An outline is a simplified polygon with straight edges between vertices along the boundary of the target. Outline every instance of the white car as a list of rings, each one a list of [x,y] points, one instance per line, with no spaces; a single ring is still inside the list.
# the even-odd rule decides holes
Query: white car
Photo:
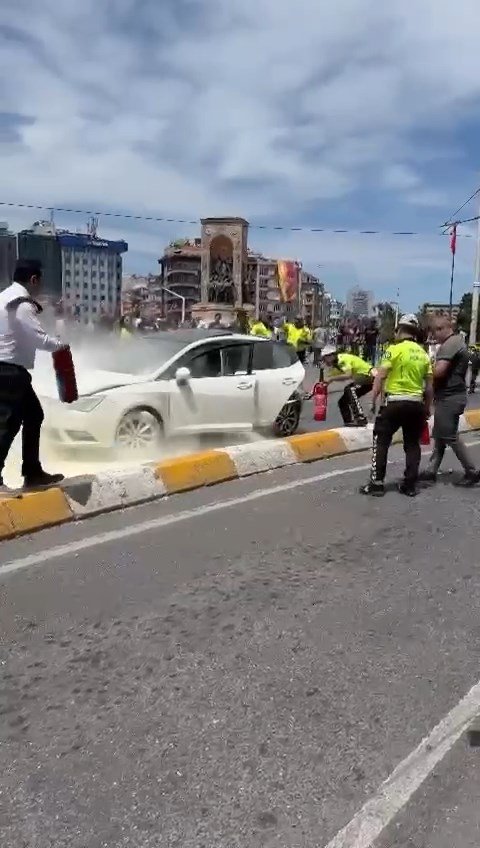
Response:
[[[77,374],[79,399],[70,405],[44,397],[45,431],[56,443],[65,448],[121,448],[140,451],[153,448],[165,438],[213,433],[229,433],[268,429],[280,436],[292,435],[298,427],[302,405],[302,396],[298,391],[303,381],[305,372],[293,349],[286,344],[240,335],[188,330],[175,332],[161,332],[144,337],[113,341],[96,357],[103,370]]]

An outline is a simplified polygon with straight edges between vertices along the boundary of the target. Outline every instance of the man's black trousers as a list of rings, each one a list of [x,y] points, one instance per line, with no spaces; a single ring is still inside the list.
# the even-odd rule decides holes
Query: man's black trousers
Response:
[[[347,386],[339,400],[338,404],[344,424],[348,424],[358,419],[364,418],[365,414],[359,399],[370,392],[373,386],[373,377],[365,376],[356,376],[355,382]]]
[[[401,428],[403,433],[403,441],[406,458],[405,477],[405,483],[413,485],[417,482],[421,456],[420,440],[426,417],[424,404],[419,401],[398,400],[388,402],[380,411],[376,419],[374,427],[371,478],[372,482],[383,482],[386,474],[388,451],[395,433]]]
[[[33,477],[41,471],[39,452],[41,426],[44,418],[42,407],[32,386],[31,375],[25,368],[8,363],[0,363],[0,478],[1,478],[6,458],[15,437],[22,426],[22,476],[27,477]]]

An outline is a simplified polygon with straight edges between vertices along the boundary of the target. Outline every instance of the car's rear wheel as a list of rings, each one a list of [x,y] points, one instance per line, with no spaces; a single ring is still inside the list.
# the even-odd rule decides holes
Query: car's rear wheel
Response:
[[[280,411],[274,423],[273,428],[274,434],[278,437],[284,438],[295,434],[299,426],[302,406],[300,401],[288,401]]]
[[[161,443],[163,432],[162,423],[158,417],[153,411],[142,408],[131,410],[124,415],[118,424],[115,437],[115,443],[116,447],[121,449],[140,453],[151,450],[156,447]]]

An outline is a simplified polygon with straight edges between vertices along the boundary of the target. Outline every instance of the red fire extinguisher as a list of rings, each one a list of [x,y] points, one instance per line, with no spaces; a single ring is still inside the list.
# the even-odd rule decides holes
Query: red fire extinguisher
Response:
[[[423,427],[420,439],[420,445],[424,446],[428,446],[431,442],[429,426],[428,420],[426,420]]]
[[[52,354],[53,361],[56,378],[59,397],[62,402],[67,403],[72,403],[78,399],[78,394],[74,364],[70,348],[64,348]]]
[[[322,422],[326,420],[327,414],[327,384],[322,382],[317,382],[313,388],[313,396],[314,420],[318,422]]]

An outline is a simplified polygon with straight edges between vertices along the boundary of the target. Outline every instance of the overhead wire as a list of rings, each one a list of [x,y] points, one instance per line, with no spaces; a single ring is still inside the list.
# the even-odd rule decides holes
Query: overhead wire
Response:
[[[457,209],[456,209],[445,223],[440,226],[447,227],[452,226],[456,224],[465,223],[464,221],[457,221],[456,216],[480,193],[480,187],[475,190],[475,192]]]
[[[0,207],[24,209],[54,213],[77,214],[146,222],[197,225],[201,223],[201,218],[191,219],[170,218],[164,217],[119,212],[108,210],[91,210],[49,205],[31,204],[8,201],[0,201]],[[413,231],[407,230],[390,231],[366,229],[362,230],[347,228],[338,229],[325,227],[297,226],[290,226],[267,224],[249,224],[251,230],[298,232],[337,234],[366,235],[382,235],[400,237],[424,237],[434,235],[441,236],[446,233]],[[473,238],[473,234],[463,233],[458,237]],[[479,219],[477,217],[455,223],[466,223]],[[480,187],[476,193],[480,193]]]

